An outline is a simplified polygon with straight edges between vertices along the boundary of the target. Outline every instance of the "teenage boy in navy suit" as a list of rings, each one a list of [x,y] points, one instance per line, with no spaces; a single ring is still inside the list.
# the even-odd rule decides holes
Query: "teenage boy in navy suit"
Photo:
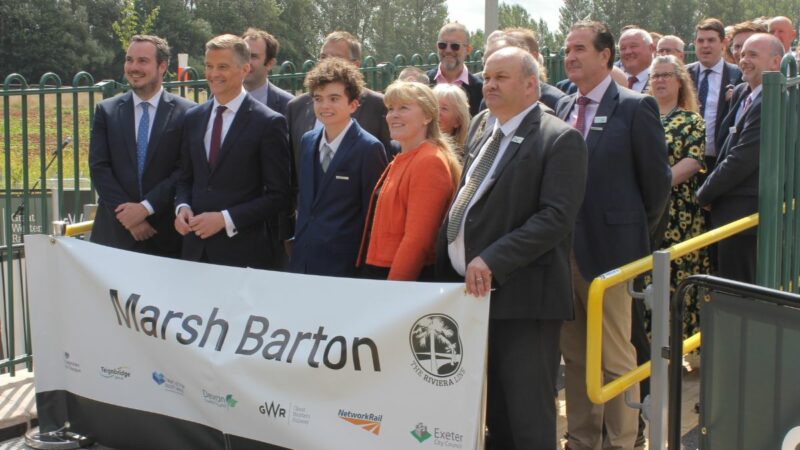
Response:
[[[354,276],[356,261],[370,199],[374,186],[388,163],[384,147],[375,137],[363,130],[350,116],[358,107],[358,100],[364,88],[363,76],[355,66],[340,58],[329,58],[324,60],[307,75],[305,84],[313,100],[313,108],[316,117],[324,126],[304,133],[301,141],[298,174],[299,191],[295,234],[289,268],[291,272],[335,276]]]

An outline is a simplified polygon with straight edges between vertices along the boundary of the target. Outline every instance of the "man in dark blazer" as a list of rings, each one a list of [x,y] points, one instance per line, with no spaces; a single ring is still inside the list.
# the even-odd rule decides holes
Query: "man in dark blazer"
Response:
[[[247,42],[250,49],[250,60],[251,70],[244,81],[244,87],[253,98],[282,115],[286,116],[288,103],[294,96],[276,86],[269,81],[268,74],[276,63],[279,43],[275,37],[265,31],[249,27],[241,37]],[[273,263],[267,269],[274,270],[284,270],[289,262],[284,243],[291,235],[291,226],[294,212],[292,208],[274,217],[270,217],[267,222],[271,240],[271,252],[274,256]]]
[[[249,71],[250,52],[244,40],[234,35],[223,35],[214,38],[206,44],[205,69],[213,99],[187,112],[182,147],[181,175],[177,187],[175,228],[184,236],[182,257],[188,260],[243,267],[266,268],[274,257],[269,246],[271,240],[266,224],[268,218],[288,209],[291,195],[290,164],[286,122],[284,117],[253,99],[242,87],[243,80]]]
[[[282,115],[286,116],[288,102],[292,100],[294,96],[269,82],[268,74],[277,62],[277,56],[279,48],[279,42],[275,37],[265,31],[253,28],[248,28],[242,37],[247,42],[250,49],[250,59],[251,71],[244,80],[244,86],[248,93],[258,101]]]
[[[740,62],[745,83],[738,85],[734,91],[731,108],[725,121],[730,127],[725,130],[717,164],[697,193],[698,204],[710,211],[712,226],[717,227],[757,212],[758,204],[760,139],[760,123],[762,96],[762,75],[764,71],[779,71],[783,45],[776,37],[764,33],[755,33],[745,41]],[[720,276],[749,283],[755,283],[757,230],[751,229],[719,242],[717,255]]]
[[[437,67],[427,72],[431,87],[441,83],[458,84],[467,94],[471,116],[475,116],[480,110],[483,97],[482,90],[483,83],[482,79],[470,73],[464,62],[466,58],[472,51],[472,47],[469,43],[469,32],[463,24],[455,22],[444,25],[439,32],[437,44],[437,50],[440,62]]]
[[[384,146],[390,157],[394,155],[391,151],[391,140],[386,119],[386,107],[383,102],[383,95],[377,92],[365,88],[359,98],[359,106],[352,115],[362,129],[376,137]],[[287,117],[290,129],[290,138],[295,167],[299,166],[301,140],[304,134],[308,131],[321,126],[318,122],[314,113],[313,100],[309,93],[305,93],[288,102]],[[334,57],[348,61],[357,67],[361,66],[361,44],[352,34],[342,31],[336,31],[326,37],[322,47],[319,59]]]
[[[356,67],[336,57],[324,60],[307,74],[305,84],[314,101],[314,111],[324,127],[307,132],[302,138],[299,171],[299,190],[297,223],[288,270],[299,273],[346,277],[356,276],[355,266],[372,192],[387,163],[386,153],[381,143],[373,136],[363,130],[351,117],[364,86],[363,77]]]
[[[564,325],[561,335],[561,348],[566,365],[566,395],[570,449],[633,448],[638,426],[637,411],[626,406],[622,394],[603,405],[594,405],[587,397],[585,375],[587,304],[589,283],[598,276],[651,253],[650,237],[665,211],[670,191],[671,174],[667,159],[667,148],[656,102],[653,98],[617,86],[610,76],[614,54],[614,38],[603,23],[586,21],[574,24],[566,40],[565,68],[570,79],[577,87],[577,93],[564,98],[557,105],[556,115],[583,132],[589,154],[586,194],[575,225],[573,265],[573,285],[575,292],[575,320]],[[622,283],[606,291],[604,302],[602,366],[605,380],[614,379],[636,366],[636,354],[631,341],[631,299]],[[639,396],[638,385],[631,388],[634,400]]]
[[[620,60],[620,68],[624,70],[625,75],[627,78],[627,87],[632,90],[639,93],[644,93],[648,91],[649,83],[650,67],[656,48],[651,35],[645,30],[634,27],[623,30],[619,40]]]
[[[696,27],[695,44],[698,61],[688,64],[686,67],[693,81],[698,98],[698,104],[706,125],[705,159],[707,174],[713,169],[718,155],[716,143],[720,134],[721,125],[729,110],[730,89],[741,82],[741,72],[737,66],[724,61],[723,54],[726,43],[724,25],[718,19],[708,18],[700,22]]]
[[[531,55],[521,48],[509,47],[497,51],[486,60],[484,93],[489,110],[497,119],[493,131],[485,133],[483,139],[468,148],[460,186],[437,239],[437,273],[440,280],[463,281],[469,294],[478,297],[491,296],[489,331],[487,424],[490,431],[486,449],[556,449],[556,413],[553,395],[559,362],[558,348],[561,323],[573,317],[569,261],[573,223],[584,194],[587,158],[586,146],[579,133],[552,115],[542,113],[539,97],[538,69]]]
[[[163,256],[176,257],[180,256],[180,237],[172,227],[173,215],[172,203],[175,193],[180,157],[180,149],[185,113],[194,103],[164,91],[162,87],[163,76],[168,67],[170,51],[167,41],[155,36],[138,35],[131,38],[127,52],[124,69],[131,91],[101,102],[97,106],[91,133],[89,159],[92,181],[99,195],[98,206],[90,241],[118,248]]]

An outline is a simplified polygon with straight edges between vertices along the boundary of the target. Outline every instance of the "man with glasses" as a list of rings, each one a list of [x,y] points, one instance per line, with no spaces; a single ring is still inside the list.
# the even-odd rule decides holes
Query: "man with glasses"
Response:
[[[383,94],[365,88],[358,99],[358,106],[352,116],[364,130],[378,139],[384,146],[391,158],[390,134],[386,120],[386,108],[383,102]],[[303,135],[310,130],[322,128],[322,124],[316,118],[313,107],[313,98],[308,92],[291,100],[287,107],[287,118],[290,131],[290,143],[293,154],[294,167],[298,167],[299,163],[301,142]],[[351,34],[344,31],[336,31],[329,34],[324,40],[320,53],[319,61],[333,57],[342,59],[360,68],[361,64],[361,43]]]
[[[676,57],[679,61],[684,62],[685,53],[684,52],[685,44],[683,40],[674,35],[667,35],[660,39],[657,44],[657,55],[662,56],[671,55]]]
[[[472,47],[469,43],[469,34],[465,26],[459,23],[450,23],[443,26],[438,34],[437,49],[440,62],[438,67],[430,70],[427,74],[432,86],[443,83],[459,85],[466,92],[469,103],[471,116],[475,116],[480,110],[480,105],[483,98],[482,88],[483,84],[482,80],[469,72],[464,62],[467,56],[472,51]]]

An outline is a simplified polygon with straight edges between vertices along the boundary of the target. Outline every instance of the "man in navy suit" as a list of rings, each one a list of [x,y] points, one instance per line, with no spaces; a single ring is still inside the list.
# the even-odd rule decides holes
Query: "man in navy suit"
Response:
[[[734,86],[741,82],[741,72],[738,67],[724,61],[723,54],[727,41],[725,37],[724,25],[717,19],[709,18],[700,22],[696,27],[695,44],[698,61],[687,65],[687,69],[693,81],[698,97],[698,104],[706,125],[705,160],[708,174],[713,169],[717,158],[716,140],[720,133],[720,126],[729,109],[729,86]]]
[[[118,248],[163,256],[178,257],[180,253],[180,237],[172,226],[173,214],[172,204],[178,175],[181,139],[185,113],[194,103],[164,91],[162,87],[163,76],[169,65],[170,48],[165,40],[156,36],[138,35],[132,37],[126,55],[124,69],[131,91],[99,103],[95,112],[90,141],[89,161],[92,181],[99,195],[99,204],[90,241]]]
[[[271,83],[268,78],[269,72],[276,63],[279,46],[278,40],[273,36],[265,31],[253,28],[248,28],[242,37],[247,42],[250,49],[250,60],[251,70],[244,81],[244,87],[253,98],[285,117],[288,103],[294,96]],[[284,270],[288,261],[284,243],[291,235],[291,228],[293,209],[268,219],[268,229],[270,234],[272,251],[274,256],[273,263],[268,268],[272,270]]]
[[[726,118],[717,165],[697,192],[698,203],[710,212],[712,226],[717,227],[757,212],[758,204],[761,106],[762,102],[762,76],[764,71],[779,71],[784,46],[777,38],[765,33],[755,33],[744,42],[740,64],[745,83],[738,85],[734,91],[731,108]],[[754,228],[719,242],[717,255],[720,276],[749,283],[755,282],[757,236]]]
[[[667,148],[656,102],[653,98],[616,86],[610,75],[614,57],[614,38],[603,23],[585,21],[574,24],[566,40],[565,68],[570,79],[577,87],[577,92],[560,100],[557,106],[557,115],[583,133],[589,152],[586,194],[575,225],[573,255],[571,259],[575,306],[575,320],[564,324],[561,331],[561,349],[566,365],[566,392],[569,444],[571,450],[610,448],[633,448],[638,426],[638,412],[626,405],[622,394],[602,405],[594,405],[587,397],[585,375],[587,304],[589,284],[598,276],[651,253],[650,237],[665,209],[670,193],[671,172],[667,160]],[[636,366],[636,354],[631,341],[631,299],[622,283],[607,290],[604,298],[602,367],[605,380],[615,379]],[[634,400],[638,400],[638,385],[630,388]]]
[[[469,42],[469,34],[467,28],[462,24],[455,22],[444,25],[441,29],[438,36],[437,47],[440,62],[437,67],[427,72],[431,87],[441,83],[455,84],[461,87],[467,95],[469,103],[471,116],[475,116],[481,109],[483,80],[470,73],[464,62],[466,58],[472,51],[472,47]]]
[[[254,99],[243,88],[242,83],[250,69],[250,52],[245,40],[233,35],[221,35],[206,43],[205,74],[214,99],[187,111],[182,148],[181,174],[177,187],[175,229],[184,236],[182,257],[188,260],[243,267],[267,268],[274,257],[269,244],[271,240],[265,220],[289,208],[291,192],[288,132],[285,118]]]
[[[285,116],[288,102],[295,97],[291,94],[269,82],[268,75],[276,63],[279,46],[278,40],[266,31],[248,27],[242,37],[247,43],[250,49],[250,60],[251,70],[244,81],[244,86],[250,95],[273,110]]]
[[[387,163],[384,147],[376,138],[363,130],[350,116],[358,108],[358,100],[364,87],[363,77],[355,66],[339,58],[330,58],[321,62],[307,75],[305,83],[314,103],[314,113],[324,127],[307,132],[302,138],[299,172],[299,191],[297,221],[289,267],[291,272],[335,276],[355,276],[355,265],[372,192]]]

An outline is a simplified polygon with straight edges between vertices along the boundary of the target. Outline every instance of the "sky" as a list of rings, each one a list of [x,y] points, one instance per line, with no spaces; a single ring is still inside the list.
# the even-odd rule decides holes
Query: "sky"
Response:
[[[484,29],[484,14],[485,0],[447,0],[450,19],[465,24],[471,33],[478,29]],[[531,17],[537,20],[541,17],[547,22],[551,30],[557,30],[558,26],[558,9],[563,4],[563,0],[498,0],[498,3],[518,4],[527,10]]]

